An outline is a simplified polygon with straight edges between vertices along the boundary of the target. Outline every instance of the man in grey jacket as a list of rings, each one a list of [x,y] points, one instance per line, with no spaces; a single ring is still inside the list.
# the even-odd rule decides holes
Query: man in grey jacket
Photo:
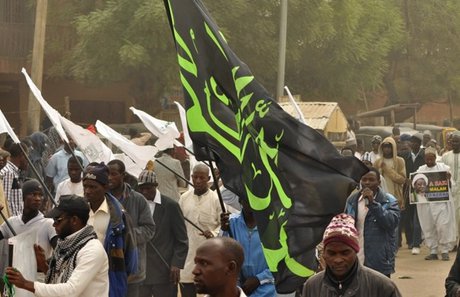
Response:
[[[125,174],[125,166],[123,162],[115,159],[108,163],[109,173],[109,185],[110,193],[120,201],[132,220],[133,227],[139,252],[139,256],[138,261],[139,265],[137,274],[129,277],[128,280],[128,297],[138,297],[141,282],[146,278],[146,244],[154,237],[155,227],[153,220],[147,201],[143,195],[131,189],[131,187],[123,181]]]
[[[304,286],[303,293],[303,297],[330,297],[347,296],[366,297],[370,296],[375,297],[400,297],[401,295],[397,287],[389,278],[382,274],[369,268],[363,266],[359,263],[357,255],[359,248],[358,235],[353,217],[346,214],[339,214],[333,218],[324,233],[323,238],[324,251],[323,255],[326,265],[326,269],[308,279]]]

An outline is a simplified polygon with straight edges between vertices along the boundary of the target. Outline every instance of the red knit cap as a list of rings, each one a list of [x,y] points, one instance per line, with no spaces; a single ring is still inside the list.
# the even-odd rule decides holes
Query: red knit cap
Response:
[[[326,229],[323,236],[323,240],[324,248],[331,242],[340,242],[345,244],[349,246],[355,250],[355,252],[359,252],[359,244],[358,233],[355,227],[355,222],[354,218],[346,214],[342,213],[333,217]]]

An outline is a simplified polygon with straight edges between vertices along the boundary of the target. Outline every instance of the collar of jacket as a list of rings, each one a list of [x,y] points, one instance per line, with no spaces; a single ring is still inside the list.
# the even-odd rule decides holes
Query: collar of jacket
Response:
[[[112,230],[117,230],[121,232],[124,230],[125,226],[123,220],[123,216],[125,211],[123,207],[116,197],[109,193],[106,193],[107,201],[109,209],[110,217],[110,225],[112,228]]]
[[[357,257],[356,256],[356,260],[354,264],[348,273],[343,280],[339,281],[335,277],[331,271],[328,267],[326,267],[325,276],[325,281],[337,291],[341,297],[350,286],[356,278],[358,270],[359,265],[359,261]]]

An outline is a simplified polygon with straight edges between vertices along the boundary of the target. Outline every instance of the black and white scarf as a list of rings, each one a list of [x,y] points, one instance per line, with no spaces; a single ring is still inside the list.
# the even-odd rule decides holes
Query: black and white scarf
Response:
[[[45,281],[49,284],[64,283],[69,279],[76,265],[76,258],[78,253],[86,244],[89,240],[98,238],[92,226],[87,225],[75,236],[70,238],[60,239],[58,240],[56,248],[51,259]]]

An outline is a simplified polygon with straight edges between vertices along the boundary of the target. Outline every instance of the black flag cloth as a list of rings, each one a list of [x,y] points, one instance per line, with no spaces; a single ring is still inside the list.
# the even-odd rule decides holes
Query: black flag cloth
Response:
[[[256,215],[258,228],[268,266],[275,276],[277,290],[281,293],[294,292],[316,269],[315,246],[320,242],[325,226],[334,215],[343,211],[345,201],[353,184],[368,170],[357,158],[342,158],[334,146],[318,132],[299,122],[282,110],[265,89],[254,78],[249,69],[234,53],[204,6],[199,0],[165,0],[165,4],[174,37],[180,69],[180,78],[185,94],[188,126],[198,159],[207,159],[211,156],[216,161],[225,185],[240,196],[248,200]]]

